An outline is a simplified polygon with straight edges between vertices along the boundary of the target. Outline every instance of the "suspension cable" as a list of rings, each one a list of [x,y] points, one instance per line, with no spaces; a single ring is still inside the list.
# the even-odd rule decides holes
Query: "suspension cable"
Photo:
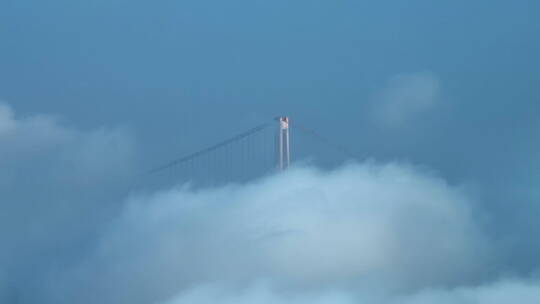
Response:
[[[361,159],[360,157],[346,148],[338,144],[336,144],[331,141],[325,137],[314,131],[301,125],[296,122],[294,122],[294,128],[302,132],[307,135],[318,140],[337,151],[338,151],[347,156],[357,160]]]
[[[263,130],[269,126],[269,123],[264,123],[228,139],[211,146],[188,155],[182,157],[160,166],[148,171],[147,175],[156,173],[172,167],[199,157],[223,147],[241,140]]]

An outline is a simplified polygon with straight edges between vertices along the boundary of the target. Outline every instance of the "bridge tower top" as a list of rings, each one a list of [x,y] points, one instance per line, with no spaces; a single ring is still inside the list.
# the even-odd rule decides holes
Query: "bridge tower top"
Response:
[[[279,126],[279,137],[278,150],[279,148],[278,155],[278,166],[281,171],[286,170],[290,165],[290,156],[289,123],[290,121],[288,116],[283,116],[278,118]]]

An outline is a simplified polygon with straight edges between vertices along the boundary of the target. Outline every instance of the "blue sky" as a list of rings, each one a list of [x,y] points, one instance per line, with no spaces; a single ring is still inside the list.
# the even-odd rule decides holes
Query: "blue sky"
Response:
[[[85,4],[68,1],[3,1],[1,11],[2,55],[0,59],[1,97],[21,113],[53,113],[62,115],[71,124],[85,128],[101,125],[128,124],[160,151],[164,145],[174,147],[178,129],[185,130],[187,143],[191,141],[189,133],[212,137],[215,123],[223,126],[217,135],[221,137],[283,112],[312,125],[332,121],[327,133],[340,133],[345,127],[372,132],[364,123],[369,100],[395,75],[430,71],[441,83],[441,94],[444,102],[436,120],[417,122],[408,128],[416,135],[425,127],[455,145],[455,139],[473,141],[492,130],[512,129],[519,133],[530,132],[538,107],[538,72],[540,63],[535,58],[540,46],[537,35],[540,25],[537,19],[538,4],[532,1],[454,1],[436,4],[430,1],[294,1],[232,1],[220,3],[216,1],[167,1],[151,4],[145,1],[94,1]],[[393,157],[415,157],[397,149]],[[338,138],[345,142],[350,134],[342,134]],[[354,142],[349,141],[352,149],[361,150]]]

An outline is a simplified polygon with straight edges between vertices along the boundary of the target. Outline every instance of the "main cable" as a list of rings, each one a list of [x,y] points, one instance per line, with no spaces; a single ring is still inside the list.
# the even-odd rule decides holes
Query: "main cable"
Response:
[[[153,174],[188,161],[216,150],[220,148],[241,140],[263,130],[269,126],[269,123],[264,123],[228,139],[206,148],[185,156],[177,159],[148,171],[146,174],[147,175]]]
[[[361,158],[360,157],[346,148],[338,144],[336,144],[331,141],[325,137],[319,134],[311,129],[305,127],[295,121],[293,126],[297,129],[305,134],[322,142],[335,150],[336,150],[351,158],[359,160]]]

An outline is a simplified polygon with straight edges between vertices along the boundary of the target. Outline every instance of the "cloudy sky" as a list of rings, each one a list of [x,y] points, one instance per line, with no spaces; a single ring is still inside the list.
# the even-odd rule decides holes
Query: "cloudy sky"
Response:
[[[537,303],[540,299],[540,243],[540,138],[540,3],[528,0],[429,1],[211,0],[160,1],[118,0],[70,1],[2,0],[0,6],[0,303],[151,303],[159,304],[210,303],[358,303],[362,304],[429,303]],[[310,147],[289,172],[268,174],[246,182],[199,188],[174,178],[158,190],[133,190],[142,172],[284,114],[305,125],[357,156],[354,160]],[[319,166],[317,160],[329,160],[335,167]]]

